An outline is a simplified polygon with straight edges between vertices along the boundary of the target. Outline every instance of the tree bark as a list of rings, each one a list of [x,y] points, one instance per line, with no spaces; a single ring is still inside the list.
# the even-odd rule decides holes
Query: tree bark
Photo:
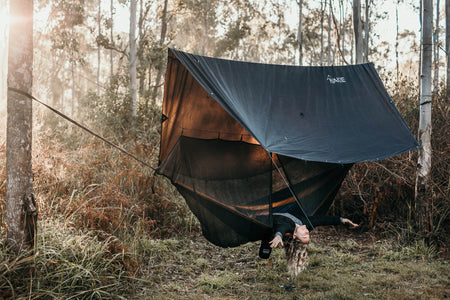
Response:
[[[327,61],[327,65],[330,66],[332,61],[331,54],[331,28],[332,30],[331,17],[332,13],[331,8],[332,10],[331,0],[329,0],[329,4],[328,6],[329,10],[328,19],[328,33],[327,38],[328,38]]]
[[[353,14],[354,32],[355,48],[356,64],[364,63],[363,62],[363,45],[362,32],[361,11],[361,7],[360,0],[353,0]]]
[[[137,80],[136,61],[137,57],[136,52],[136,19],[137,5],[136,0],[130,0],[130,21],[129,44],[130,51],[129,60],[130,85],[131,109],[131,116],[134,120],[137,116]]]
[[[101,59],[101,52],[100,45],[98,45],[97,50],[97,83],[96,81],[97,89],[97,95],[100,95],[100,79]],[[97,18],[98,34],[99,38],[101,35],[101,0],[98,0],[98,14]]]
[[[73,47],[75,46],[71,45],[71,72],[72,82],[71,101],[71,115],[74,116],[75,112],[75,100],[76,102],[75,89],[76,85],[75,84],[75,74],[76,60]],[[74,39],[74,26],[72,26],[71,30],[72,42]]]
[[[159,44],[161,48],[161,50],[164,45],[167,31],[167,18],[168,0],[164,0],[163,13],[162,11],[161,22],[161,26],[160,39]],[[157,102],[156,101],[156,98],[158,94],[158,90],[160,89],[160,83],[163,72],[163,68],[162,65],[158,65],[158,69],[154,87],[153,88],[152,96],[151,98],[153,103]]]
[[[341,47],[342,51],[341,50],[342,59],[345,63],[345,35],[346,31],[345,20],[345,9],[344,5],[343,0],[341,0],[339,1],[340,11],[340,17],[342,37]]]
[[[446,0],[446,11],[445,9],[446,17],[446,50],[447,74],[446,82],[447,92],[447,103],[450,103],[450,61],[449,57],[450,49],[450,0]]]
[[[365,0],[365,14],[364,33],[365,31],[364,38],[364,51],[363,60],[364,62],[368,62],[369,50],[369,35],[370,27],[369,16],[370,2],[369,0]]]
[[[114,5],[113,0],[111,0],[110,5],[110,15],[111,19],[110,26],[110,35],[111,45],[113,46],[114,44],[114,37],[113,32],[114,18],[113,20],[114,14]],[[114,47],[111,47],[110,52],[110,84],[112,85],[114,78],[113,80],[114,74],[113,55],[113,49]]]
[[[433,45],[432,45],[433,9],[432,0],[422,0],[422,39],[421,43],[422,49],[421,82],[420,112],[419,129],[418,135],[420,147],[419,151],[418,166],[416,181],[415,195],[416,211],[416,220],[419,231],[426,236],[431,232],[431,223],[430,208],[431,198],[429,188],[429,181],[430,177],[432,152],[431,143],[432,124],[431,123],[431,110],[432,106],[431,87],[432,82],[431,80]]]
[[[302,35],[303,19],[303,15],[302,11],[303,5],[303,0],[299,0],[297,3],[299,7],[299,17],[298,34],[297,43],[298,41],[299,55],[299,65],[303,65],[303,52]]]
[[[440,44],[439,37],[440,30],[439,25],[439,11],[440,1],[436,0],[436,26],[434,34],[434,67],[433,86],[433,90],[436,94],[439,90],[439,62],[440,58],[439,51]]]
[[[321,43],[320,58],[320,66],[324,65],[323,64],[324,45],[324,13],[326,5],[326,0],[323,0],[321,3],[321,40],[320,45]]]
[[[395,47],[395,51],[396,69],[396,80],[398,84],[399,82],[399,49],[398,51],[399,45],[399,31],[398,14],[398,10],[399,0],[397,0],[396,7],[396,32]]]
[[[32,139],[32,103],[30,99],[8,88],[7,110],[7,139],[6,162],[6,207],[7,239],[8,245],[12,251],[18,254],[23,251],[34,246],[36,230],[37,208],[33,196],[32,166],[31,161]],[[15,16],[15,22],[10,24],[8,70],[7,84],[9,88],[18,89],[31,95],[32,90],[33,66],[33,0],[16,0],[10,2],[10,14]]]

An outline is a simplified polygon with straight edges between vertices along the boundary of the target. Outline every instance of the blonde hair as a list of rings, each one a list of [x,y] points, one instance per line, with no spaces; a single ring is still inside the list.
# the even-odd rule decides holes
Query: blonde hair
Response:
[[[288,240],[285,244],[285,248],[287,263],[287,270],[289,274],[293,277],[297,276],[304,270],[305,270],[308,264],[308,244],[302,243],[299,239],[295,238],[297,239],[292,239]]]

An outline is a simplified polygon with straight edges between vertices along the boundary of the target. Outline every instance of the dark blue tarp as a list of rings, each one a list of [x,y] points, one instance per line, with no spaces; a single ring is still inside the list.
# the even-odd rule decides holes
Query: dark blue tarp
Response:
[[[200,221],[204,236],[214,244],[224,247],[232,247],[251,241],[269,239],[272,234],[272,213],[277,212],[288,212],[307,222],[307,217],[326,213],[353,163],[383,159],[417,148],[417,143],[387,93],[372,64],[334,67],[307,67],[258,64],[205,57],[169,49],[166,71],[158,173],[168,177],[185,199],[190,209]]]
[[[418,144],[399,113],[381,81],[372,63],[346,66],[316,67],[293,66],[251,63],[206,57],[187,53],[172,49],[170,50],[206,91],[269,152],[309,161],[340,163],[350,163],[380,160],[418,148]]]

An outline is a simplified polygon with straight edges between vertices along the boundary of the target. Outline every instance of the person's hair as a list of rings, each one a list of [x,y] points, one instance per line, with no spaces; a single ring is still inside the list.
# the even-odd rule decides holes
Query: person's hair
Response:
[[[298,276],[303,270],[305,270],[308,264],[308,244],[302,243],[298,238],[294,239],[290,238],[285,244],[285,248],[287,263],[287,270],[290,275],[294,277]]]

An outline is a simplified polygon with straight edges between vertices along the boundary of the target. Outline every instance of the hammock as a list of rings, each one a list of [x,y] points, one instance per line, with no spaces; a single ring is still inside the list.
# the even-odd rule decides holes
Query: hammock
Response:
[[[185,199],[189,207],[201,223],[203,234],[210,242],[223,247],[234,247],[250,241],[265,239],[272,234],[272,212],[289,212],[307,223],[308,216],[326,213],[353,163],[380,160],[418,148],[417,143],[386,91],[372,63],[348,66],[310,67],[261,64],[212,58],[169,49],[165,85],[158,173],[168,177]]]

